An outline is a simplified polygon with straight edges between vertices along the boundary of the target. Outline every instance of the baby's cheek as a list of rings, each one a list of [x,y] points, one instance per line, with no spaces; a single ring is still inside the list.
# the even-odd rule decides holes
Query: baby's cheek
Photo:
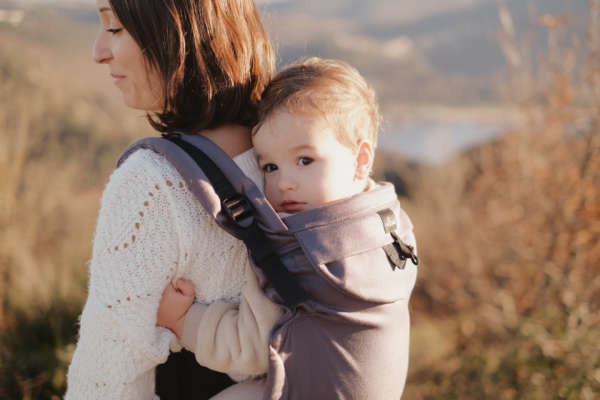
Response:
[[[338,178],[335,185],[331,189],[332,193],[331,194],[332,200],[341,200],[352,196],[357,193],[355,189],[356,185],[352,179],[344,179],[348,177],[343,176]]]
[[[265,197],[266,197],[268,201],[272,203],[276,201],[277,199],[274,180],[270,178],[265,177],[265,186],[264,184],[265,192]]]

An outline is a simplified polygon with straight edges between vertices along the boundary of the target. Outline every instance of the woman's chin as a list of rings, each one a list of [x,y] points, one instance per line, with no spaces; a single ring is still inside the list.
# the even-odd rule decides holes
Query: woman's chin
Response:
[[[141,110],[147,112],[158,113],[162,113],[162,107],[160,106],[160,102],[156,101],[141,101],[133,96],[127,94],[122,92],[122,99],[125,105],[130,108],[137,110]]]

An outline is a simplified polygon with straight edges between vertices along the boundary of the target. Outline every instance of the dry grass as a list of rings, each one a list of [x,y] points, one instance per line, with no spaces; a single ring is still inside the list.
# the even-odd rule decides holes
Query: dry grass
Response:
[[[598,5],[590,0],[590,26],[584,49],[564,32],[558,18],[546,15],[538,21],[548,27],[548,49],[536,68],[525,66],[519,47],[510,39],[510,16],[500,4],[505,27],[503,44],[511,69],[510,80],[504,83],[507,102],[520,108],[524,114],[526,123],[497,141],[474,150],[444,167],[424,172],[420,178],[423,184],[408,206],[416,222],[423,264],[413,303],[417,318],[414,335],[427,335],[428,341],[417,336],[413,341],[413,365],[407,388],[406,398],[593,399],[600,396],[600,249],[600,65],[598,57]]]

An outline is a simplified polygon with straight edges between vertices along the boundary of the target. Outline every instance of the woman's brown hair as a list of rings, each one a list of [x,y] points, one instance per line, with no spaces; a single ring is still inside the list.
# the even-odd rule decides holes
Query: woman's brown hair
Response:
[[[272,48],[252,0],[109,0],[114,12],[123,26],[131,35],[143,51],[150,68],[156,68],[162,77],[163,83],[164,103],[162,112],[147,117],[154,128],[161,132],[182,131],[192,133],[230,123],[251,126],[256,123],[256,106],[263,90],[271,78],[274,68],[274,56]]]

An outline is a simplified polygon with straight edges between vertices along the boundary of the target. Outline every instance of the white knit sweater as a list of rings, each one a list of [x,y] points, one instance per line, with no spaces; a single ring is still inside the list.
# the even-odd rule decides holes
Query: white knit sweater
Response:
[[[154,394],[154,368],[167,359],[170,341],[175,337],[170,331],[156,326],[156,313],[163,289],[169,281],[184,277],[192,281],[196,289],[196,301],[207,304],[221,299],[238,304],[248,261],[246,249],[242,243],[219,227],[187,188],[178,172],[162,157],[149,150],[137,150],[112,175],[104,192],[96,230],[90,267],[89,293],[80,321],[80,335],[68,374],[68,387],[66,399],[151,399]],[[262,178],[252,150],[233,158],[237,165],[262,189]]]

